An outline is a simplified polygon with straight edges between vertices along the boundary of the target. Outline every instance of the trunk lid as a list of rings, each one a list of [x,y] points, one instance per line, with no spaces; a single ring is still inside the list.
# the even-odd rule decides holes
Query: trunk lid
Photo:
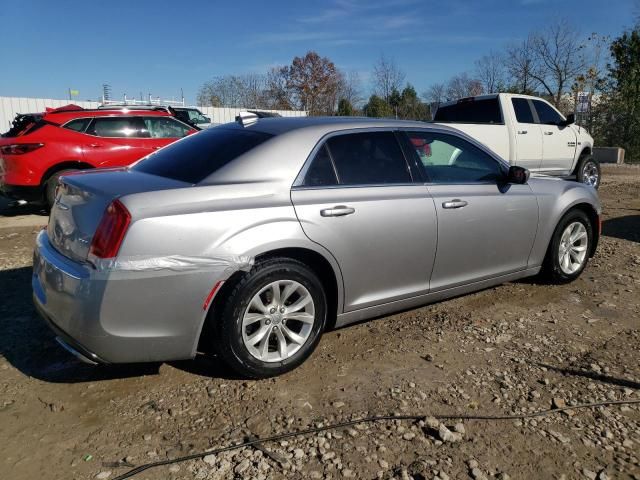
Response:
[[[86,171],[61,177],[55,202],[51,210],[47,231],[50,243],[62,254],[79,262],[86,261],[93,236],[108,205],[115,199],[134,193],[190,187],[191,184],[126,169]]]

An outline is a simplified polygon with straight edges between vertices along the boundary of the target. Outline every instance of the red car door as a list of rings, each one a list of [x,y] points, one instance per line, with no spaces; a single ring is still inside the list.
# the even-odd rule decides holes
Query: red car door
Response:
[[[141,117],[95,117],[86,132],[88,136],[82,148],[85,160],[96,167],[111,167],[126,166],[149,154],[153,151],[154,144],[147,131]]]

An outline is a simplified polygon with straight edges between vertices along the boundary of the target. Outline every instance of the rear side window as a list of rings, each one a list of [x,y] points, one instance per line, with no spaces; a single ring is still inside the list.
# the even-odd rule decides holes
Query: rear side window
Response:
[[[499,101],[496,96],[495,98],[482,99],[478,100],[474,99],[463,99],[454,104],[442,106],[439,107],[434,118],[435,122],[479,123],[482,124],[498,124],[503,123]]]
[[[63,128],[64,128],[78,132],[83,133],[91,121],[91,118],[83,118],[81,119],[76,119],[66,123]]]
[[[405,158],[393,132],[367,132],[341,135],[330,138],[327,142],[328,150],[334,163],[339,183],[345,185],[394,184],[411,183],[412,179]]]
[[[305,176],[304,185],[307,186],[328,186],[337,185],[337,177],[330,157],[326,145],[323,145],[318,151],[309,168]]]
[[[141,118],[135,117],[96,117],[86,133],[100,137],[123,138],[147,138],[150,136]]]
[[[133,170],[194,184],[199,182],[240,156],[271,138],[273,135],[260,132],[220,128],[215,128],[200,132],[170,145],[147,157],[133,166]]]
[[[516,118],[518,123],[535,123],[531,109],[528,100],[524,98],[512,98],[512,104],[515,112]]]
[[[563,120],[562,118],[556,110],[546,103],[538,100],[533,101],[538,116],[540,124],[545,124],[556,125]]]

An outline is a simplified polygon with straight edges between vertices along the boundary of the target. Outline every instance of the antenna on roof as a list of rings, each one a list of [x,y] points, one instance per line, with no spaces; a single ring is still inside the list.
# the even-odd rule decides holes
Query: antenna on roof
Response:
[[[236,121],[244,127],[255,124],[258,121],[259,117],[256,113],[245,111],[240,111],[236,117]]]

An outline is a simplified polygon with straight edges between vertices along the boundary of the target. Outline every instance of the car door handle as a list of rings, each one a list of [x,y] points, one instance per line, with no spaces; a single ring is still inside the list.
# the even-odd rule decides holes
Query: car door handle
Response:
[[[349,215],[355,213],[355,209],[353,208],[342,205],[339,205],[332,208],[324,209],[320,211],[321,216],[326,217],[333,217]]]
[[[553,135],[553,132],[551,131],[546,131],[545,130],[544,135]]]
[[[446,209],[453,209],[462,208],[468,205],[468,202],[458,199],[453,199],[453,200],[445,202],[442,203],[442,207]]]
[[[518,133],[516,134],[520,134],[523,135],[528,133],[528,131],[526,130],[521,130],[516,132]]]
[[[95,143],[93,143],[88,145],[92,148],[99,148],[104,146],[101,144]]]

